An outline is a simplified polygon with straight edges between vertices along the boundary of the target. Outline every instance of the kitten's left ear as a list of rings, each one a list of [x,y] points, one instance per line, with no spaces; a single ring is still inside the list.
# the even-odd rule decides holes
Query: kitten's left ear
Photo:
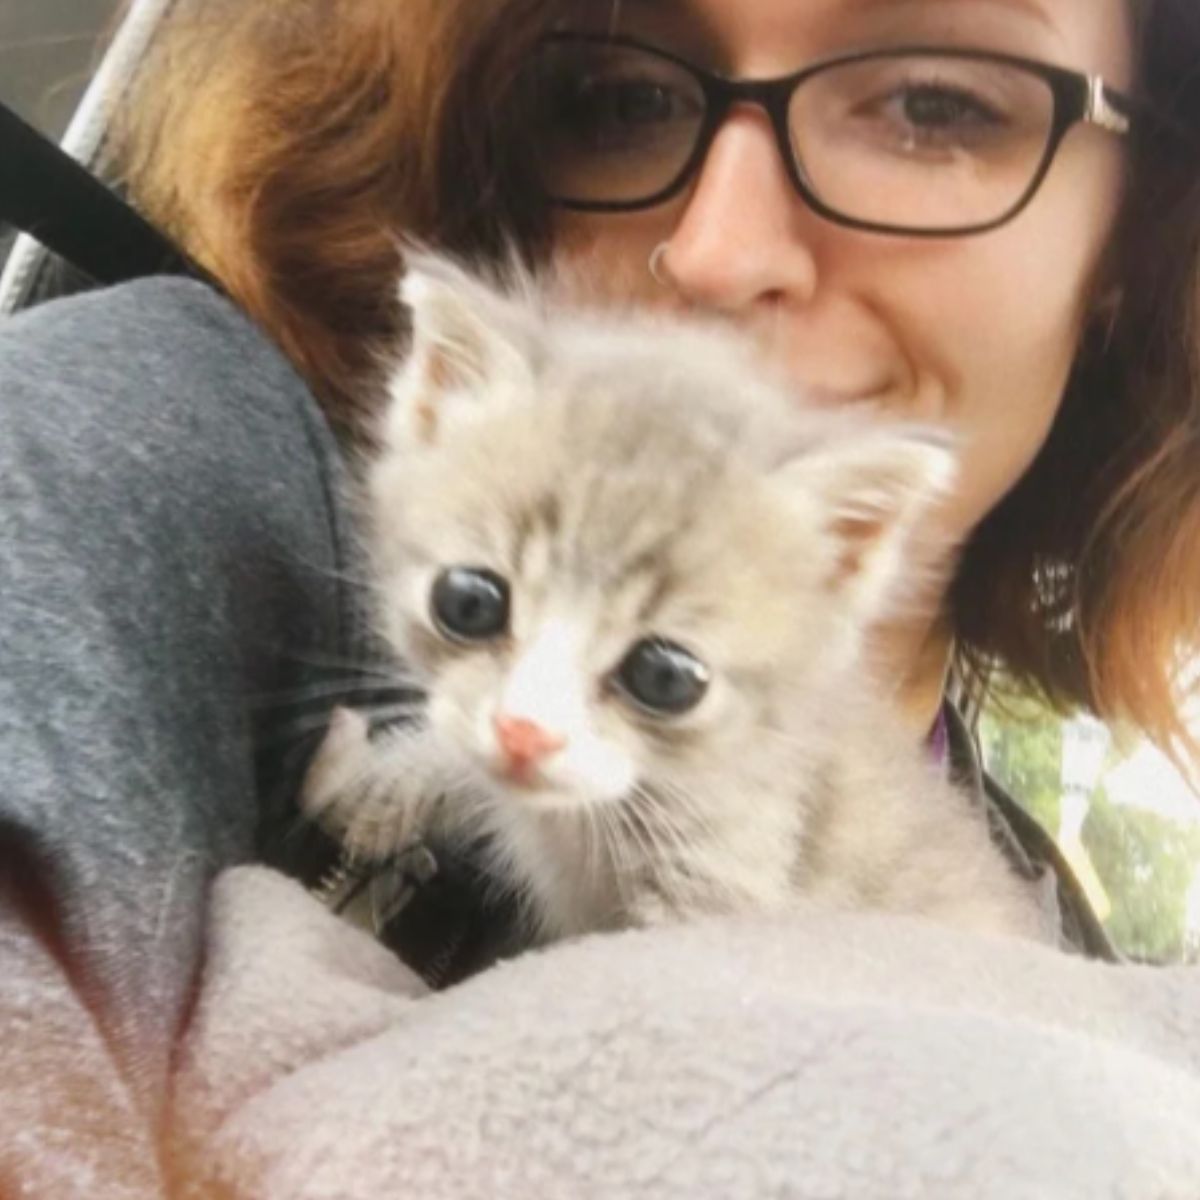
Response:
[[[951,489],[958,470],[952,439],[941,430],[923,426],[875,425],[841,434],[800,454],[777,469],[777,479],[792,491],[795,502],[815,506],[816,518],[828,538],[826,585],[832,597],[850,606],[863,620],[878,616],[901,582],[909,540],[920,517]]]
[[[407,357],[390,384],[391,409],[387,418],[386,436],[391,443],[414,441],[428,445],[436,442],[446,420],[483,409],[531,383],[530,340],[518,300],[443,257],[424,251],[411,251],[408,256],[399,296],[411,314],[411,340]]]

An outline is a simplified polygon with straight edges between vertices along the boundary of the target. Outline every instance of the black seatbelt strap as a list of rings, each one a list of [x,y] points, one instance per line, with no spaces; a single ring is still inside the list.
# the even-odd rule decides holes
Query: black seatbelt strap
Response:
[[[6,222],[27,233],[100,284],[108,285],[152,274],[187,274],[211,281],[204,271],[158,230],[66,153],[0,102],[0,222]]]

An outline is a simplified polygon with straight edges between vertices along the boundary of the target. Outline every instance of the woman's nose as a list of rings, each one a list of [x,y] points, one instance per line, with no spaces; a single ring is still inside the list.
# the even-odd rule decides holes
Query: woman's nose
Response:
[[[754,106],[739,106],[729,114],[715,136],[660,261],[660,269],[685,301],[706,309],[735,315],[760,304],[801,303],[810,300],[818,282],[814,246],[824,222],[804,204],[794,187],[767,114]]]

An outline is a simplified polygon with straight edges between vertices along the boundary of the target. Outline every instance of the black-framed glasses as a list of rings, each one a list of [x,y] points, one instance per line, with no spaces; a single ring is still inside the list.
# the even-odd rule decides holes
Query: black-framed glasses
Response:
[[[922,46],[868,50],[818,61],[792,74],[772,79],[731,79],[709,72],[659,48],[625,37],[556,32],[542,39],[523,68],[518,91],[542,186],[550,201],[569,208],[608,212],[634,211],[663,203],[680,192],[695,175],[730,108],[742,102],[761,106],[769,119],[796,190],[815,211],[840,224],[869,231],[924,236],[950,236],[986,232],[1014,218],[1036,194],[1068,129],[1081,121],[1122,136],[1131,128],[1133,102],[1098,77],[1019,57],[975,49]]]

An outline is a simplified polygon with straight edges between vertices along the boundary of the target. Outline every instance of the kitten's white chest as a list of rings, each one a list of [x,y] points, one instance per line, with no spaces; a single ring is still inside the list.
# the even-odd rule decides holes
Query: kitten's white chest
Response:
[[[496,868],[501,877],[520,881],[537,936],[549,940],[628,924],[617,868],[608,846],[582,812],[550,811],[543,813],[505,811],[501,809],[495,812],[490,823]]]

